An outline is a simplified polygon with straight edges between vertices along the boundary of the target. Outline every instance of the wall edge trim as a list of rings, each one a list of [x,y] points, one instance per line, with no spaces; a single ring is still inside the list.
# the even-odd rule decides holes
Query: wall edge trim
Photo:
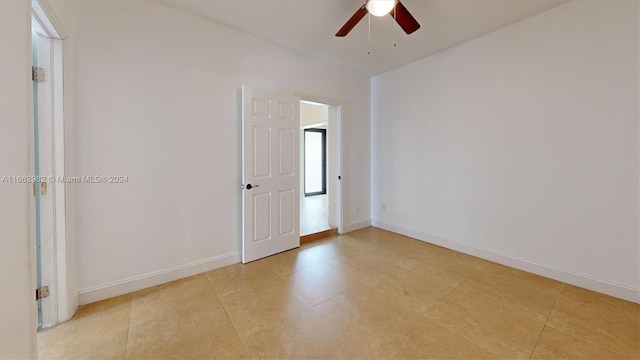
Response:
[[[344,232],[342,233],[346,233],[354,231],[371,226],[372,226],[372,221],[369,219],[365,220],[356,222],[352,222],[344,226]]]
[[[449,239],[426,234],[413,230],[393,225],[376,220],[372,220],[372,226],[413,238],[429,243],[511,267],[545,277],[614,297],[640,304],[640,289],[631,287],[627,285],[603,279],[551,265],[539,263],[508,254],[488,249],[476,247],[465,244],[459,243]]]
[[[177,280],[240,262],[241,258],[240,252],[236,251],[169,268],[100,285],[80,290],[77,293],[80,306],[121,295]]]

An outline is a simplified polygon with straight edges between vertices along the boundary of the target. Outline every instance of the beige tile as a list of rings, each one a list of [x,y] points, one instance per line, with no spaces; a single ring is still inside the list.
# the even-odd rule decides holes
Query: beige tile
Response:
[[[218,302],[213,287],[205,275],[198,275],[187,278],[133,293],[133,298],[131,306],[131,327],[161,315],[166,311],[192,307],[202,302]]]
[[[356,291],[375,292],[377,296],[383,296],[398,304],[409,307],[420,314],[445,296],[455,288],[445,283],[436,281],[417,272],[408,270],[397,265],[386,257],[366,256],[364,255],[353,259],[345,257],[339,258],[329,263],[339,268],[347,282],[347,288]]]
[[[119,313],[130,307],[130,304],[133,298],[132,294],[127,294],[96,302],[91,304],[80,306],[74,315],[72,320],[77,320],[82,318],[89,317],[111,316],[115,312]]]
[[[428,244],[418,240],[406,238],[406,237],[399,235],[393,235],[371,240],[376,246],[380,250],[389,254],[396,254],[401,255],[406,258],[410,258],[430,253],[430,249],[423,246]]]
[[[219,269],[206,273],[206,275],[213,287],[217,295],[221,297],[232,293],[279,286],[285,285],[283,281],[267,264],[263,259],[246,264],[236,264]]]
[[[355,233],[349,233],[349,234],[341,236],[338,241],[344,244],[365,252],[378,251],[382,249],[379,245],[380,239],[376,240],[362,237],[358,237]]]
[[[367,252],[353,254],[349,253],[327,262],[340,271],[346,289],[358,289],[362,290],[383,289],[384,296],[391,298],[396,302],[411,307],[420,314],[441,299],[453,289],[449,284],[434,280],[423,273],[409,270],[398,265],[403,261],[399,254],[381,251],[377,253]]]
[[[383,315],[383,309],[391,305],[390,300],[379,296],[378,290],[363,288],[362,289],[350,290],[332,298],[313,307],[313,311],[322,318],[333,319],[337,324],[339,320],[345,320],[346,323],[357,319],[371,323],[375,318]],[[381,311],[374,311],[377,309]]]
[[[629,357],[640,358],[640,324],[638,317],[640,305],[565,284],[549,319],[547,325],[584,342],[592,344]]]
[[[307,348],[300,333],[288,327],[278,328],[268,328],[262,327],[256,329],[250,333],[244,334],[240,334],[242,341],[246,344],[248,349],[253,356],[264,359],[297,359],[308,358]]]
[[[418,273],[407,271],[404,273],[396,273],[391,276],[388,284],[383,287],[387,297],[390,297],[394,302],[411,308],[417,312],[422,314],[453,291],[454,287],[448,285],[425,277]]]
[[[282,284],[278,286],[255,288],[246,288],[242,291],[233,292],[221,297],[221,301],[240,338],[252,355],[264,358],[308,358],[308,341],[306,332],[308,327],[314,325],[314,321],[310,321],[308,317],[313,313],[312,306],[294,289],[289,285]]]
[[[124,296],[81,307],[72,320],[50,329],[38,331],[38,353],[40,359],[120,359],[124,358],[131,305],[130,296]]]
[[[304,339],[308,358],[325,359],[370,359],[381,358],[384,356],[375,356],[379,355],[372,352],[368,342],[361,338],[358,333],[350,333],[339,331],[335,324],[327,319],[318,317],[310,321],[311,326],[305,326]]]
[[[544,326],[544,321],[540,321],[522,314],[512,312],[498,305],[475,297],[467,293],[455,289],[451,294],[426,312],[425,316],[442,326],[460,335],[477,346],[481,347],[501,357],[508,358],[528,358],[531,354],[538,338]]]
[[[439,256],[432,256],[421,258],[408,259],[404,262],[398,263],[398,266],[421,274],[426,278],[446,284],[450,286],[456,287],[466,280],[470,278],[478,272],[476,269],[463,265],[451,260],[449,256],[437,255]]]
[[[386,246],[380,245],[390,252],[398,254],[405,258],[405,259],[418,257],[425,258],[432,256],[440,256],[448,254],[451,251],[441,247],[422,241],[399,235],[396,235],[392,237],[384,240]]]
[[[545,322],[551,311],[562,287],[562,283],[535,275],[520,271],[511,270],[507,272],[495,273],[479,272],[456,288],[476,298],[492,302],[513,312],[528,315],[541,322]]]
[[[397,311],[390,314],[389,310],[397,310],[389,300],[380,296],[372,290],[361,289],[357,291],[348,291],[318,305],[314,309],[316,313],[329,327],[335,329],[336,333],[349,334],[353,337],[355,342],[367,344],[368,351],[372,353],[375,358],[388,358],[390,353],[389,347],[393,346],[395,334],[392,328],[388,328],[390,323],[388,319],[395,315],[399,316]],[[401,312],[405,313],[407,309],[402,309]]]
[[[311,254],[317,258],[326,261],[333,260],[341,256],[357,256],[360,250],[343,242],[340,241],[336,238],[329,241],[324,241],[316,243],[311,243],[302,250]]]
[[[277,321],[267,319],[258,323],[249,331],[239,330],[240,336],[252,354],[261,358],[277,359],[290,358],[296,359],[305,358],[326,359],[324,358],[367,359],[374,358],[368,350],[367,344],[353,340],[351,334],[340,331],[320,316],[313,309],[309,308],[307,310],[292,314]]]
[[[281,286],[268,287],[256,289],[248,289],[238,292],[232,292],[219,298],[224,308],[238,333],[242,336],[246,336],[263,328],[269,328],[295,317],[302,313],[311,311],[312,306],[296,291],[290,286],[281,285]]]
[[[177,310],[168,310],[130,328],[126,352],[126,359],[212,359],[216,358],[227,359],[232,358],[236,359],[249,358],[250,354],[245,348],[223,310],[217,302],[202,302],[194,306]]]
[[[473,256],[457,252],[451,250],[447,250],[450,252],[449,254],[452,258],[454,262],[463,266],[476,269],[476,270],[491,273],[503,273],[512,270],[512,268],[496,263]]]
[[[373,277],[385,276],[391,271],[404,270],[397,265],[398,261],[391,256],[395,255],[383,250],[369,251],[368,249],[354,253],[347,253],[328,262],[330,263],[357,272],[358,276]]]
[[[381,269],[385,266],[380,263],[378,268],[374,269],[368,266],[363,266],[361,262],[362,258],[357,259],[348,257],[339,257],[337,258],[326,262],[339,276],[342,286],[348,290],[351,289],[357,289],[363,287],[370,288],[374,287],[377,288],[383,286],[388,283],[388,278]]]
[[[454,266],[458,266],[475,270],[494,273],[496,272],[509,271],[511,268],[489,261],[432,244],[422,241],[409,238],[403,237],[401,241],[395,244],[394,248],[403,250],[402,255],[407,259],[415,259],[424,262],[448,263]]]
[[[386,298],[378,293],[361,290],[347,292],[316,306],[315,310],[328,327],[341,334],[347,334],[351,337],[350,341],[356,344],[366,344],[368,350],[372,355],[366,358],[432,358],[436,359],[455,358],[465,359],[496,358],[494,354],[472,344],[444,327],[438,325],[408,308],[400,306],[391,298]]]
[[[285,276],[284,280],[291,285],[306,299],[313,305],[320,303],[337,295],[347,290],[349,286],[349,280],[348,275],[338,267],[334,266],[331,262],[324,262]]]
[[[424,318],[420,318],[401,327],[395,327],[391,337],[392,341],[384,349],[384,355],[389,358],[419,358],[442,359],[497,359],[496,355],[471,343],[453,332]]]
[[[128,358],[293,358],[318,359],[331,358],[368,359],[429,358],[436,359],[527,358],[533,354],[533,358],[638,358],[640,317],[638,305],[553,281],[379,229],[367,228],[244,265],[238,264],[142,291],[82,307],[71,321],[38,333],[39,357],[57,359]]]
[[[91,330],[84,328],[68,328],[64,325],[59,325],[65,329],[46,330],[38,336],[38,359],[62,359],[66,360],[103,359],[124,359],[128,328],[124,328],[117,331],[100,329],[99,331]],[[55,332],[55,335],[49,336],[50,332]]]
[[[531,358],[532,359],[600,359],[629,359],[629,357],[608,350],[600,346],[590,344],[579,340],[554,329],[546,326]]]
[[[296,271],[311,267],[312,266],[324,262],[324,261],[307,250],[295,249],[271,256],[262,260],[265,264],[271,268],[276,274],[283,275],[292,273]]]
[[[566,304],[578,305],[591,316],[596,316],[608,317],[612,316],[624,318],[638,322],[640,322],[640,304],[635,303],[616,298],[575,286],[564,284],[561,295],[559,299],[559,305],[563,306]]]

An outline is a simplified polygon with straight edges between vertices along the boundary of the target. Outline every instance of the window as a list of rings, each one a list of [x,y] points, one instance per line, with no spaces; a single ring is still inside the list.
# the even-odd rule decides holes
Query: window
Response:
[[[305,196],[309,196],[326,194],[326,129],[309,128],[304,130],[304,177],[305,175],[304,188]]]

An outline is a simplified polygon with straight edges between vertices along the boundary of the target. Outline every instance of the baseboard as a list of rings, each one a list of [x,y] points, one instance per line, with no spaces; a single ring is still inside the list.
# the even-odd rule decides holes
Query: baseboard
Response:
[[[344,225],[344,233],[346,233],[354,231],[371,226],[371,219],[352,223],[351,223]]]
[[[80,305],[79,302],[79,297],[78,292],[73,291],[69,291],[68,300],[68,307],[63,315],[59,315],[58,322],[59,323],[67,321],[71,319],[78,309]],[[65,315],[67,316],[62,316]]]
[[[129,293],[195,275],[240,262],[242,255],[238,252],[233,252],[163,270],[121,280],[102,285],[81,290],[78,293],[78,300],[80,305],[84,305],[98,301]]]
[[[377,220],[372,220],[372,226],[447,248],[456,251],[491,261],[528,272],[601,293],[633,302],[640,303],[640,289],[569,270],[547,264],[543,264],[492,250],[467,245],[458,243],[449,239],[443,238],[421,233],[413,230],[400,227],[385,223]]]

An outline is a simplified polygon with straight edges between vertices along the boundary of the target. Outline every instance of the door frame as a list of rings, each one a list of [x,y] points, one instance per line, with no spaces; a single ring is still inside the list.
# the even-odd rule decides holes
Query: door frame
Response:
[[[48,177],[49,193],[52,198],[51,206],[45,209],[52,217],[52,233],[42,245],[42,256],[47,258],[43,261],[42,275],[52,281],[48,306],[43,305],[42,327],[51,327],[70,318],[77,307],[77,296],[69,291],[70,277],[68,266],[67,217],[66,218],[67,196],[64,180],[65,172],[65,140],[63,66],[63,40],[67,35],[49,4],[44,0],[31,0],[32,21],[48,40],[49,44],[44,44],[48,52],[45,56],[50,60],[49,74],[45,74],[51,96],[44,102],[39,101],[38,107],[46,106],[49,117],[39,120],[51,122],[50,133],[45,134],[49,139],[50,146],[45,148],[46,156],[51,163],[53,174],[40,174]],[[30,231],[32,260],[33,282],[35,290],[37,273],[36,262],[36,203],[35,196],[30,196]],[[35,172],[35,155],[34,120],[35,112],[34,99],[36,98],[32,87],[30,106],[31,119],[30,124],[30,171]],[[36,190],[40,187],[34,183]]]
[[[343,199],[344,195],[343,190],[344,190],[343,181],[344,183],[343,172],[343,136],[344,102],[339,99],[315,96],[313,95],[301,93],[294,94],[299,97],[301,101],[313,102],[335,108],[336,112],[336,119],[335,134],[337,147],[336,152],[338,178],[337,185],[337,205],[336,203],[338,234],[344,234],[344,203]]]

